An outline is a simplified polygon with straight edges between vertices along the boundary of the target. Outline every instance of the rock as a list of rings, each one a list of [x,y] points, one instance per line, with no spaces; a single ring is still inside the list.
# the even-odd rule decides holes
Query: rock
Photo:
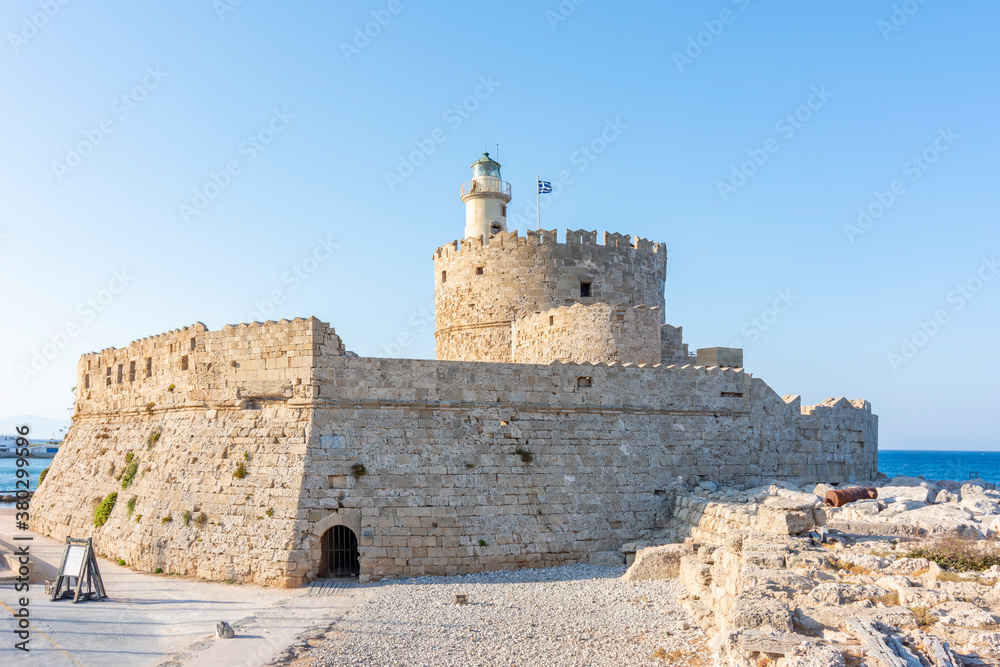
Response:
[[[869,499],[867,500],[856,501],[845,506],[844,511],[847,512],[849,511],[862,516],[873,516],[878,514],[881,510],[881,506],[878,500],[874,499]]]
[[[979,530],[968,511],[959,506],[950,503],[943,505],[930,505],[917,509],[899,513],[894,518],[894,522],[905,523],[925,529],[931,533],[948,533],[975,538],[979,536]]]
[[[767,552],[748,552],[742,554],[744,564],[767,569],[784,569],[786,565],[785,555],[781,553]]]
[[[745,590],[754,590],[760,592],[765,592],[776,597],[783,597],[790,600],[795,594],[811,591],[815,586],[815,582],[809,578],[783,570],[748,568],[742,573],[745,578]]]
[[[795,535],[811,531],[815,528],[816,522],[812,504],[805,508],[795,507],[796,503],[787,499],[772,498],[766,501],[764,506],[760,507],[754,527],[759,532],[783,535]],[[785,503],[792,504],[792,508],[781,506]],[[772,501],[776,501],[776,505],[767,505]]]
[[[634,561],[622,577],[624,581],[631,581],[651,579],[673,579],[679,577],[680,562],[682,557],[691,554],[691,547],[686,544],[668,544],[660,546],[643,548],[638,550]]]
[[[698,484],[698,487],[704,490],[709,492],[713,492],[718,491],[719,487],[715,482],[707,481],[703,481]]]
[[[773,598],[738,596],[729,613],[729,626],[735,630],[760,629],[771,629],[781,632],[792,632],[794,627],[792,610],[785,604]]]
[[[916,488],[920,487],[925,488],[932,489],[936,492],[938,487],[933,482],[929,482],[922,477],[901,476],[894,477],[886,482],[884,486],[895,487],[912,487]],[[882,495],[880,491],[880,496]]]
[[[982,519],[981,529],[988,538],[995,538],[1000,536],[1000,515],[991,517]]]
[[[818,602],[830,605],[838,605],[849,604],[873,599],[891,593],[887,589],[875,586],[835,583],[821,583],[810,591],[808,596]]]
[[[921,508],[926,506],[926,504],[920,501],[908,501],[904,500],[891,503],[881,512],[881,517],[886,518],[891,517],[903,512]]]
[[[952,502],[957,502],[961,499],[957,494],[946,489],[941,489],[936,495],[933,502],[937,504]]]
[[[923,486],[905,486],[887,485],[878,489],[879,493],[879,498],[887,501],[891,498],[897,501],[904,500],[919,501],[923,503],[928,503],[938,494],[936,489],[930,489]]]
[[[929,560],[922,558],[899,558],[888,565],[884,570],[888,573],[898,575],[913,575],[918,572],[927,569],[932,564]]]
[[[589,565],[608,567],[621,567],[625,562],[625,555],[617,551],[603,551],[591,553],[588,558]]]
[[[820,498],[825,498],[827,492],[834,489],[834,487],[822,483],[815,486],[812,493]]]
[[[898,592],[903,589],[907,589],[913,587],[912,582],[906,577],[898,575],[891,575],[877,579],[875,585],[884,588],[897,591]]]
[[[1000,504],[985,496],[965,496],[964,494],[959,504],[962,508],[967,509],[977,515],[987,515],[987,516],[1000,514]]]
[[[844,605],[840,606],[808,607],[800,607],[796,609],[796,622],[801,631],[811,635],[819,635],[825,631],[847,631],[846,621],[851,618],[871,618],[877,621],[900,628],[913,628],[917,625],[916,618],[911,610],[905,607],[865,607],[853,605]]]
[[[217,637],[222,638],[233,638],[235,635],[234,631],[232,627],[228,622],[224,621],[217,622],[216,632],[217,630]]]
[[[776,667],[845,667],[846,663],[843,652],[828,645],[813,641],[805,641],[793,653],[777,660]]]
[[[994,626],[1000,623],[1000,618],[988,611],[983,609],[976,605],[968,602],[949,601],[941,603],[930,612],[939,618],[939,623],[966,627],[975,627]]]
[[[930,608],[942,603],[948,599],[946,595],[940,591],[919,587],[911,587],[898,590],[900,605],[908,607],[923,607]]]

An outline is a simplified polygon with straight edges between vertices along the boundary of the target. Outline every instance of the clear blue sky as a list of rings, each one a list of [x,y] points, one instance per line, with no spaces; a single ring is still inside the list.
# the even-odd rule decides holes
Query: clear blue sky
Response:
[[[832,395],[870,399],[880,417],[882,447],[997,448],[995,347],[1000,333],[1000,282],[990,261],[1000,250],[996,195],[1000,168],[997,120],[1000,5],[987,2],[796,2],[610,3],[541,2],[473,3],[426,2],[300,3],[230,2],[47,2],[11,0],[2,9],[0,163],[2,299],[0,413],[67,417],[78,355],[199,321],[212,328],[253,319],[314,315],[334,325],[352,351],[385,356],[403,336],[402,356],[433,358],[433,333],[421,314],[433,303],[432,251],[463,234],[464,214],[458,188],[486,144],[498,151],[524,230],[533,214],[535,174],[555,181],[564,170],[573,180],[548,197],[543,227],[611,230],[664,241],[668,247],[667,320],[681,326],[691,347],[742,344],[747,368],[782,394],[801,394],[808,404]],[[27,380],[20,373],[48,342],[51,360]],[[401,182],[386,177],[419,150]],[[858,226],[859,206],[880,214]]]

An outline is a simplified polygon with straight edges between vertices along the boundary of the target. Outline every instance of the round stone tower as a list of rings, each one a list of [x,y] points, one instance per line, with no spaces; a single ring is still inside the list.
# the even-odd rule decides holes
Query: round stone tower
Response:
[[[490,157],[488,153],[484,153],[482,157],[472,165],[472,179],[464,183],[461,188],[462,201],[466,204],[466,219],[465,238],[480,238],[488,245],[490,236],[506,231],[506,207],[511,198],[511,185],[503,181],[500,172],[501,165]]]
[[[598,243],[596,231],[566,231],[566,242],[559,244],[555,231],[528,231],[526,237],[501,231],[487,240],[477,234],[441,247],[435,253],[436,357],[443,360],[514,362],[513,343],[515,323],[552,309],[574,305],[613,304],[617,306],[649,306],[658,326],[663,324],[666,251],[664,244],[606,232],[602,243]],[[553,312],[552,319],[541,317],[542,324],[563,319]],[[566,327],[569,336],[574,327]]]

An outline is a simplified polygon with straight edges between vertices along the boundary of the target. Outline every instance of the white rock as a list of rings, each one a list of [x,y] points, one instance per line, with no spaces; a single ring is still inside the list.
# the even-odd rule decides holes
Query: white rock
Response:
[[[713,492],[718,491],[719,487],[715,482],[709,481],[702,481],[698,486],[702,489],[709,492]]]
[[[897,501],[904,500],[919,501],[923,503],[929,503],[936,495],[938,490],[919,486],[886,485],[878,489],[879,498],[888,502],[890,498]]]

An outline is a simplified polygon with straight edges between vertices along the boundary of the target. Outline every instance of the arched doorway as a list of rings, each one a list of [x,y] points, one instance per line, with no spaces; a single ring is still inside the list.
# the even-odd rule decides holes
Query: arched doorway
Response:
[[[319,577],[354,577],[360,575],[360,567],[357,535],[348,527],[341,525],[335,525],[326,531],[321,538],[321,559],[319,571]]]

